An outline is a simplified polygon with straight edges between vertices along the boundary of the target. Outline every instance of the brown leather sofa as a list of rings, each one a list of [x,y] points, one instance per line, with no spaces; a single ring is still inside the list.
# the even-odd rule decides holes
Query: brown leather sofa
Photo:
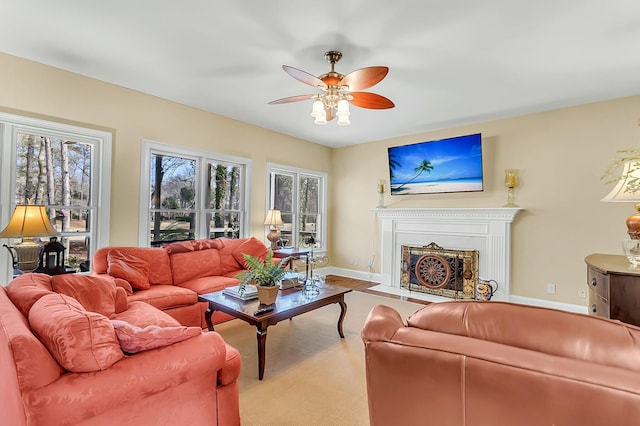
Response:
[[[481,302],[469,301],[431,304],[411,315],[405,324],[399,314],[391,308],[380,305],[373,308],[364,325],[362,336],[365,346],[367,388],[371,425],[533,425],[640,425],[640,328],[619,322],[591,316],[550,309],[500,302]]]

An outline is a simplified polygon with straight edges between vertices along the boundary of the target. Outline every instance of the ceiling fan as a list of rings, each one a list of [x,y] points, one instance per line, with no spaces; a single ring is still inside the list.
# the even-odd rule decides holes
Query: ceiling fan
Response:
[[[268,104],[281,104],[301,101],[309,99],[314,99],[311,116],[315,119],[314,123],[322,125],[338,116],[337,125],[350,125],[349,114],[349,104],[368,109],[386,109],[394,107],[394,103],[385,97],[374,93],[359,91],[371,87],[380,82],[387,74],[390,68],[383,66],[368,67],[356,70],[346,75],[341,74],[335,71],[335,65],[342,57],[342,53],[338,51],[326,51],[325,58],[331,65],[330,71],[317,77],[291,66],[283,65],[284,71],[297,80],[321,90],[318,94],[297,95],[272,101]]]

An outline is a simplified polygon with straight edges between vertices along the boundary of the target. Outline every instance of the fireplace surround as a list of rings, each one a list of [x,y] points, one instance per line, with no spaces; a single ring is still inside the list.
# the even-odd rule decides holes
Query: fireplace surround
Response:
[[[403,296],[419,298],[434,302],[452,300],[452,298],[409,290],[401,287],[402,263],[402,246],[422,247],[434,243],[447,249],[456,250],[472,250],[478,252],[478,279],[494,280],[499,284],[492,300],[508,301],[511,293],[511,224],[521,208],[416,208],[400,209],[388,208],[374,209],[380,225],[381,257],[381,283],[373,289]]]

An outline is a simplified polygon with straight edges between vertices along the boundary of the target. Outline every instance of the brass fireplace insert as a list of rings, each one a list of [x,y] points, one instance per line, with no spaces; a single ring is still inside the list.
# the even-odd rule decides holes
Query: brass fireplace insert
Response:
[[[453,299],[474,299],[476,286],[478,282],[478,251],[466,249],[446,249],[433,242],[427,245],[419,247],[402,245],[401,276],[401,287],[410,290]]]

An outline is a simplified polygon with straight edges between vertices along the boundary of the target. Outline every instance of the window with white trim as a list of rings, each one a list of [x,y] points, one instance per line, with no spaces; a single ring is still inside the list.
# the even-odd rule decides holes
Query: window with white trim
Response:
[[[299,247],[311,247],[320,250],[326,250],[326,220],[327,214],[326,197],[327,177],[326,173],[269,163],[267,167],[268,182],[267,193],[267,209],[280,209],[283,222],[281,229],[281,245]],[[265,235],[270,231],[266,228]]]
[[[251,160],[243,158],[185,148],[144,140],[142,146],[142,176],[141,181],[143,202],[140,214],[140,225],[139,244],[143,246],[158,246],[165,243],[194,239],[223,237],[238,238],[247,236],[249,232],[248,212],[249,196],[247,189],[250,173]]]
[[[0,143],[1,148],[0,157],[2,183],[0,187],[0,201],[3,207],[0,218],[0,230],[6,226],[16,205],[32,203],[46,206],[52,226],[59,232],[59,240],[66,248],[65,258],[68,265],[78,268],[82,265],[84,269],[88,268],[96,248],[109,245],[109,234],[111,143],[112,135],[106,132],[26,117],[0,113]],[[0,256],[0,275],[6,279],[12,276],[11,259],[7,250],[2,249]],[[2,242],[12,246],[16,241]]]

